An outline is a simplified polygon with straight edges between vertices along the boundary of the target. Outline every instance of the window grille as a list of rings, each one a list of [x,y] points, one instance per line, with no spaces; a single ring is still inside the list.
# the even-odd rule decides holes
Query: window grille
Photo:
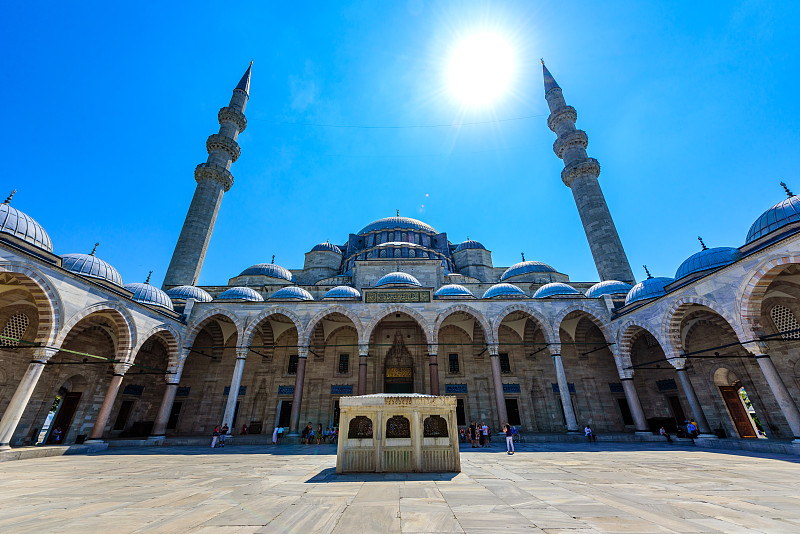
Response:
[[[778,332],[785,332],[800,329],[800,325],[790,309],[781,305],[775,305],[770,311],[771,318]],[[780,335],[782,339],[800,339],[800,331],[796,332],[791,332]]]
[[[506,374],[511,373],[511,369],[510,364],[509,357],[507,353],[499,354],[499,360],[501,373]]]
[[[19,342],[7,338],[23,339],[29,325],[29,318],[23,313],[19,312],[11,316],[4,327],[2,333],[3,338],[0,338],[0,346],[11,347],[19,346]]]
[[[287,374],[288,374],[292,375],[297,373],[298,365],[298,355],[290,355],[288,365]]]
[[[449,373],[459,373],[459,362],[457,353],[450,353],[449,356]]]
[[[345,374],[349,372],[349,354],[340,354],[339,356],[338,369],[338,373]]]

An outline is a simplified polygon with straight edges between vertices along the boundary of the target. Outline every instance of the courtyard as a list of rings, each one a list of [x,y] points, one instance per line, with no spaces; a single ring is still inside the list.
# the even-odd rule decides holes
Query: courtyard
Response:
[[[592,444],[521,444],[515,456],[507,456],[498,444],[491,449],[462,448],[462,473],[335,475],[335,446],[234,446],[213,450],[203,447],[166,447],[116,448],[97,454],[53,457],[0,463],[0,529],[7,532],[288,532],[545,532],[549,533],[632,532],[800,532],[800,465],[795,457],[706,450],[689,446],[596,443]]]

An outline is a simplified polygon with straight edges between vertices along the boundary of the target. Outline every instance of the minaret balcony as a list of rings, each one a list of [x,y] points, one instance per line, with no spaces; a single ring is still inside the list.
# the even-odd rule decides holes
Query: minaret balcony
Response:
[[[215,150],[220,150],[226,152],[230,155],[232,163],[236,161],[240,155],[240,147],[236,141],[224,135],[218,134],[212,134],[207,140],[207,149],[209,153]]]
[[[560,107],[551,113],[548,119],[548,126],[552,131],[557,133],[557,126],[563,121],[567,120],[574,124],[577,119],[577,113],[574,107],[568,105]]]
[[[598,161],[593,158],[587,158],[586,160],[580,161],[572,164],[565,167],[561,174],[562,180],[567,187],[571,187],[572,183],[579,177],[587,175],[597,178],[600,173],[600,166]]]
[[[554,142],[553,147],[554,152],[560,159],[564,159],[564,152],[569,149],[578,147],[585,150],[588,145],[588,136],[583,130],[576,130],[568,134],[560,137]]]
[[[218,115],[218,120],[221,125],[224,122],[232,122],[237,126],[239,133],[243,132],[246,128],[247,124],[247,120],[243,113],[232,107],[228,106],[220,109]]]
[[[203,180],[212,180],[220,183],[226,192],[232,187],[234,180],[233,175],[224,167],[211,163],[204,163],[197,166],[195,170],[195,178],[198,183]]]

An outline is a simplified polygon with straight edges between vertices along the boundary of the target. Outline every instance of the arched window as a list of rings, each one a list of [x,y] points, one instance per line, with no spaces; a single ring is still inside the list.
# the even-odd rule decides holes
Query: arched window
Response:
[[[388,419],[386,426],[386,438],[410,438],[410,422],[406,417],[398,415]]]
[[[18,312],[10,317],[3,328],[0,340],[0,346],[11,347],[19,346],[19,342],[15,340],[23,339],[29,325],[29,319],[24,313]]]
[[[373,428],[371,419],[365,416],[357,416],[349,421],[348,439],[368,439],[373,437]]]
[[[770,311],[771,318],[778,332],[789,332],[781,335],[781,339],[800,339],[800,331],[790,332],[790,331],[800,329],[800,325],[789,308],[781,305],[775,305]]]
[[[446,419],[438,415],[431,415],[424,420],[423,425],[423,430],[424,432],[423,437],[449,437]]]

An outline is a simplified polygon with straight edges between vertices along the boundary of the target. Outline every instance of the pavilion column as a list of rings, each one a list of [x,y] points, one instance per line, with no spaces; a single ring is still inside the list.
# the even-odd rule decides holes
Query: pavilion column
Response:
[[[646,418],[637,392],[634,385],[632,377],[622,377],[621,381],[627,402],[631,412],[634,422],[636,433],[643,433],[648,434],[650,433]]]
[[[753,342],[745,344],[745,348],[753,354],[783,414],[786,419],[794,438],[793,443],[800,444],[800,412],[771,358],[767,353],[768,347],[767,342]]]
[[[493,382],[495,394],[495,399],[500,428],[502,428],[502,425],[508,424],[508,419],[503,388],[501,372],[498,351],[498,346],[495,344],[490,344],[489,347]]]
[[[233,373],[226,406],[222,423],[229,425],[229,433],[233,432],[233,420],[238,400],[240,386],[243,373],[246,356],[249,352],[249,347],[237,347],[236,352],[237,356]]]
[[[290,434],[296,435],[299,434],[299,421],[304,382],[304,377],[308,351],[308,347],[298,347],[298,362],[292,407],[290,417]]]
[[[126,371],[130,366],[130,364],[117,364],[112,377],[96,419],[87,441],[90,442],[101,442],[109,419]]]
[[[166,386],[159,410],[154,423],[149,439],[159,439],[165,437],[166,429],[175,399],[184,363],[188,355],[189,349],[183,349],[178,361],[177,367],[174,372],[165,374]]]
[[[550,349],[555,370],[558,387],[566,422],[567,432],[579,432],[577,420],[572,403],[567,380],[561,356],[561,348],[560,344],[551,344],[548,348]]]
[[[358,378],[357,395],[365,395],[367,388],[367,361],[369,349],[369,345],[359,345],[359,361]]]
[[[46,362],[59,351],[52,348],[36,348],[26,371],[16,389],[0,421],[0,450],[9,449],[13,435],[42,373]]]
[[[678,376],[685,394],[690,405],[694,419],[697,422],[699,434],[704,435],[703,437],[715,437],[711,431],[710,426],[705,416],[698,398],[684,366],[676,368]]]
[[[440,395],[439,372],[438,364],[437,345],[428,345],[430,378],[430,395]]]

